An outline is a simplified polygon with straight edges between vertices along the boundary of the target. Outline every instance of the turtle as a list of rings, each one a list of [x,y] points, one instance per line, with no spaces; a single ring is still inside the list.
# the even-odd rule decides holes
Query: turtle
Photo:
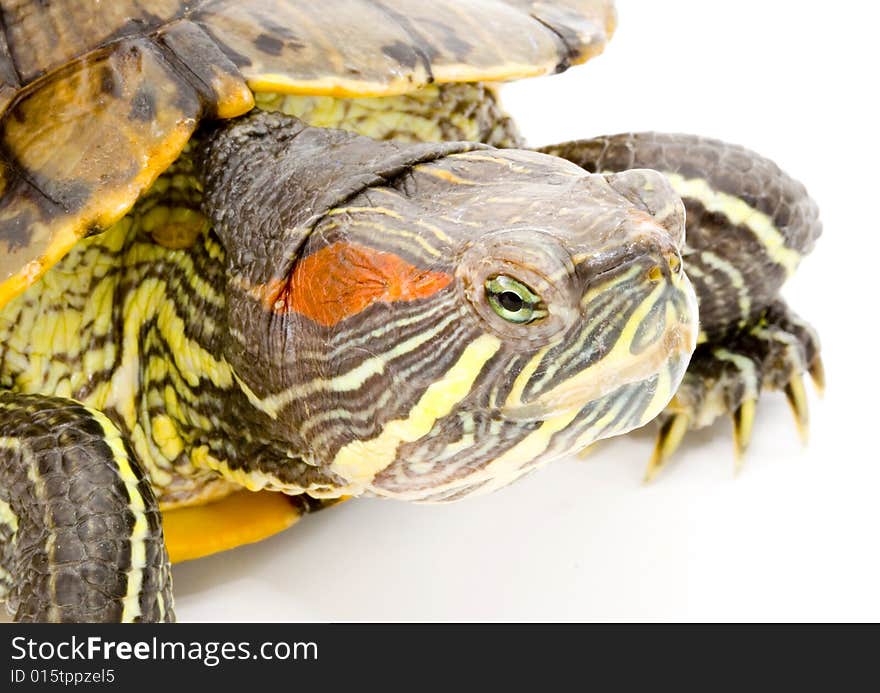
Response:
[[[497,82],[564,71],[602,52],[616,25],[611,0],[349,0],[53,1],[3,2],[0,63],[0,593],[17,621],[173,621],[170,565],[267,537],[320,509],[363,494],[419,502],[446,502],[497,489],[548,462],[657,420],[660,429],[647,476],[656,475],[689,430],[731,415],[737,453],[745,451],[762,391],[784,389],[802,428],[807,423],[804,377],[823,380],[817,333],[788,307],[778,292],[821,233],[818,208],[803,186],[767,159],[739,146],[690,135],[633,132],[529,150],[498,99]]]

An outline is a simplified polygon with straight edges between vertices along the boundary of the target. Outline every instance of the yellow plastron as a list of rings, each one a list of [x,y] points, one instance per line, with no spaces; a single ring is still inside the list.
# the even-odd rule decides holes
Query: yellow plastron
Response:
[[[162,512],[165,541],[171,563],[177,563],[202,557],[265,539],[288,528],[297,522],[303,513],[288,497],[281,493],[265,491],[255,492],[243,490],[206,505],[178,508]]]

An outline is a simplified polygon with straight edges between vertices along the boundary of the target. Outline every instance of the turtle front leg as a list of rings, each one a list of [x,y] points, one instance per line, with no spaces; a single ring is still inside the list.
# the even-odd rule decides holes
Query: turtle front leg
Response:
[[[736,461],[739,468],[749,443],[760,393],[765,390],[784,390],[802,439],[806,443],[809,420],[807,400],[803,382],[804,373],[809,373],[820,393],[825,385],[818,339],[815,331],[780,300],[771,305],[762,316],[751,325],[720,340],[707,342],[698,346],[678,391],[660,418],[660,432],[646,475],[648,481],[653,478],[679,446],[687,430],[708,426],[722,415],[729,414],[733,419]]]
[[[160,512],[154,495],[131,450],[116,427],[103,414],[63,398],[0,392],[0,593],[17,622],[104,622],[173,620],[170,566],[164,545]]]
[[[594,173],[612,173],[635,168],[650,168],[665,173],[686,207],[686,243],[682,256],[685,269],[698,294],[701,327],[700,342],[678,391],[660,418],[660,434],[646,475],[652,479],[676,449],[688,430],[704,427],[726,413],[733,418],[736,458],[740,459],[749,442],[758,398],[763,390],[784,389],[803,437],[808,425],[807,402],[802,382],[804,374],[809,372],[821,391],[824,379],[817,334],[779,298],[779,290],[821,233],[818,210],[803,185],[786,175],[773,162],[741,147],[695,136],[654,133],[633,133],[549,146],[540,151],[567,159]]]

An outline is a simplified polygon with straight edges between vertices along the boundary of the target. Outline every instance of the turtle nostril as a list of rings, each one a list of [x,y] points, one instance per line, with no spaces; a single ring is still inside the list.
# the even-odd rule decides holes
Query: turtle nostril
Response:
[[[682,270],[682,263],[680,255],[677,250],[667,250],[662,252],[663,261],[658,264],[652,265],[648,271],[648,279],[652,282],[658,282],[665,277],[680,277]]]
[[[680,255],[677,251],[668,251],[665,255],[670,272],[674,275],[680,275],[682,267],[682,263]]]

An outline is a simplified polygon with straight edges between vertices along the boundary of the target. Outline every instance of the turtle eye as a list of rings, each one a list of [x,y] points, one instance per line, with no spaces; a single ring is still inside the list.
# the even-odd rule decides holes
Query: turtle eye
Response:
[[[527,324],[546,316],[547,312],[540,298],[528,287],[512,277],[505,275],[498,275],[487,280],[485,286],[487,298],[495,313],[508,322],[519,324]]]

